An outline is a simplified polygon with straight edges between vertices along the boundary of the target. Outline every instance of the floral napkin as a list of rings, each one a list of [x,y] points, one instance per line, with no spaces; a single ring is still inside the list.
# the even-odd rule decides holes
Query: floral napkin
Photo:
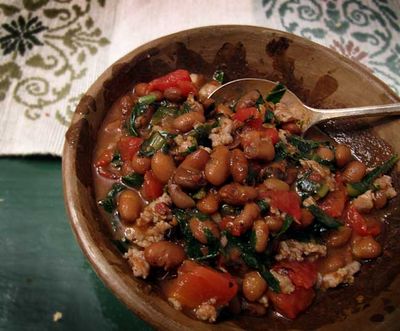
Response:
[[[155,38],[181,30],[205,25],[226,24],[245,24],[263,26],[287,31],[310,39],[333,49],[365,65],[396,92],[400,94],[400,2],[396,0],[245,0],[238,1],[224,0],[188,0],[184,1],[130,0],[0,0],[0,155],[54,154],[61,155],[65,133],[76,105],[82,95],[96,78],[112,63],[129,51],[142,44]]]

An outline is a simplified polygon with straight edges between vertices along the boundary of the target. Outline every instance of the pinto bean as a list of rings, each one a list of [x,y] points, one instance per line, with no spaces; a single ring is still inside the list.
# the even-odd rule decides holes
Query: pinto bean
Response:
[[[149,95],[153,95],[155,97],[156,101],[161,101],[163,98],[163,93],[161,91],[155,90],[153,92],[152,90],[149,94]]]
[[[148,84],[146,83],[139,83],[135,85],[134,91],[136,95],[140,97],[148,94]]]
[[[234,181],[239,183],[243,183],[246,179],[248,174],[248,162],[243,152],[239,149],[235,149],[231,151],[231,152],[229,164],[231,173]]]
[[[166,89],[165,90],[163,94],[165,98],[172,102],[177,102],[181,100],[182,98],[182,92],[179,88],[175,87],[170,87]]]
[[[358,182],[361,181],[364,176],[366,172],[366,167],[362,162],[358,161],[350,161],[352,162],[348,163],[343,172],[343,176],[347,182],[352,183]]]
[[[360,259],[372,259],[378,257],[382,252],[382,248],[380,244],[371,236],[366,236],[364,237],[360,237],[353,240],[352,247],[352,253],[355,258]]]
[[[374,206],[376,209],[380,209],[384,207],[387,203],[387,197],[384,191],[378,191],[375,193]]]
[[[168,187],[168,192],[170,196],[173,203],[179,208],[191,208],[195,206],[195,201],[178,186],[179,185],[173,184],[169,184]]]
[[[171,155],[163,153],[162,151],[157,151],[151,160],[151,168],[155,176],[164,184],[168,182],[168,181],[172,176],[176,168],[175,165],[174,161]]]
[[[269,178],[264,181],[264,184],[268,190],[283,191],[289,191],[290,189],[289,185],[285,182],[281,180],[274,178]]]
[[[267,288],[267,284],[263,277],[256,271],[245,273],[242,286],[243,294],[246,299],[251,302],[255,301],[261,298],[262,294],[263,295]]]
[[[117,209],[120,216],[123,221],[130,223],[134,222],[140,215],[143,207],[143,203],[142,200],[137,192],[132,190],[125,190],[121,192],[118,198]]]
[[[211,215],[217,212],[219,207],[219,203],[218,199],[217,194],[213,192],[209,192],[205,197],[197,202],[197,208],[198,208],[200,212]]]
[[[318,271],[322,274],[327,274],[335,271],[345,266],[346,265],[346,261],[344,256],[340,253],[332,253],[326,257],[321,260],[318,264]]]
[[[223,186],[219,191],[219,195],[222,201],[229,204],[236,205],[243,205],[253,200],[257,197],[257,190],[252,187],[243,185],[236,183],[232,183]]]
[[[233,229],[238,232],[243,233],[252,227],[253,224],[255,220],[259,217],[260,211],[259,206],[255,203],[248,203],[241,212],[233,221],[231,224],[231,229]],[[229,231],[229,226],[228,229]]]
[[[262,137],[260,132],[252,130],[247,132],[242,135],[241,139],[241,143],[245,156],[250,159],[258,159],[268,161],[272,161],[275,156],[275,149],[272,143],[270,138],[266,137]]]
[[[229,149],[225,146],[221,145],[216,147],[210,155],[210,159],[207,163],[205,167],[205,176],[208,182],[216,186],[221,185],[229,176],[229,164],[230,154]]]
[[[351,160],[352,156],[351,151],[349,147],[343,144],[338,144],[335,149],[335,154],[336,164],[340,167],[342,167],[346,165]]]
[[[253,224],[253,230],[255,237],[255,251],[259,253],[264,252],[267,246],[268,239],[269,233],[269,228],[267,223],[263,220],[256,220]]]
[[[131,165],[134,172],[141,174],[145,174],[145,172],[151,168],[151,159],[147,157],[144,157],[140,156],[138,153],[134,155],[131,161]]]
[[[151,266],[164,268],[164,270],[170,270],[175,268],[181,264],[184,260],[186,256],[183,248],[178,244],[167,241],[159,241],[152,244],[144,249],[144,256],[146,260]]]
[[[268,226],[270,232],[277,232],[281,229],[283,225],[283,219],[277,216],[267,216],[266,218],[265,216],[265,221]]]
[[[317,149],[316,153],[322,160],[327,161],[331,161],[334,159],[335,155],[333,151],[329,148],[327,147],[321,146]]]
[[[350,227],[346,226],[342,226],[335,230],[331,230],[327,236],[326,239],[326,243],[328,247],[336,248],[345,245],[350,239],[352,234],[352,230]]]
[[[199,170],[194,168],[188,168],[179,166],[176,171],[173,178],[175,183],[185,188],[192,189],[197,188],[205,184],[206,183],[204,179],[203,173]]]
[[[220,236],[218,225],[214,222],[210,220],[201,221],[197,218],[192,218],[189,222],[189,226],[192,233],[195,238],[200,242],[204,244],[208,244],[208,239],[207,235],[205,231],[207,230],[210,231],[213,236],[218,239]]]
[[[192,168],[199,170],[204,170],[205,166],[207,163],[210,157],[209,153],[205,150],[203,149],[199,149],[194,152],[188,155],[182,162],[179,167],[183,167]]]
[[[290,123],[286,123],[282,124],[282,129],[288,131],[293,134],[299,135],[303,132],[302,131],[299,125],[293,122],[288,122]]]
[[[236,104],[236,109],[246,108],[254,106],[256,103],[256,102],[260,96],[260,93],[256,90],[252,90],[248,92],[245,95],[240,98]]]
[[[309,210],[305,208],[301,208],[301,227],[306,227],[312,224],[314,219],[314,216]]]
[[[190,111],[192,112],[185,113],[181,115],[174,119],[173,124],[174,128],[180,131],[181,132],[185,133],[189,131],[193,128],[196,123],[204,123],[205,119],[204,115],[198,112]]]

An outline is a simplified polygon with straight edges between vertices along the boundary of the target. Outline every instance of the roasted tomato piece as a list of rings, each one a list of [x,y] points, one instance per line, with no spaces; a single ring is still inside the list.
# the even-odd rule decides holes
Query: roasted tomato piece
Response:
[[[234,278],[228,273],[223,273],[201,265],[191,261],[186,260],[179,269],[177,278],[170,281],[165,285],[164,290],[167,297],[175,299],[185,307],[192,309],[197,307],[202,303],[206,302],[212,299],[216,300],[215,306],[218,307],[227,304],[237,293],[238,287]]]
[[[362,236],[366,236],[370,235],[375,236],[379,235],[381,231],[381,227],[379,222],[365,218],[362,214],[358,212],[356,208],[352,205],[348,205],[344,213],[344,217],[345,223],[349,226],[358,234]]]
[[[137,152],[142,144],[143,140],[142,138],[134,137],[124,136],[119,141],[117,146],[121,156],[121,158],[124,162],[127,161],[131,161],[133,157]]]
[[[161,196],[163,192],[163,185],[156,177],[151,170],[150,170],[145,173],[144,177],[143,188],[143,193],[146,199],[151,200],[153,200]]]
[[[274,307],[278,312],[287,317],[293,319],[301,312],[306,310],[310,305],[314,299],[315,293],[313,289],[306,289],[302,287],[296,287],[295,291],[289,294],[276,293],[272,291],[268,291],[268,297],[272,302]]]
[[[187,96],[190,93],[196,93],[197,90],[195,86],[192,82],[190,77],[190,73],[187,70],[179,69],[175,71],[161,77],[157,78],[153,80],[149,83],[149,91],[157,90],[161,91],[165,91],[167,88],[176,87],[180,89],[183,96]]]
[[[269,190],[271,191],[260,192],[259,197],[263,198],[267,197],[271,199],[271,205],[276,208],[283,212],[287,213],[293,217],[297,223],[300,223],[301,215],[300,199],[296,192],[292,191],[281,191]]]
[[[317,280],[317,269],[315,263],[310,262],[306,261],[301,262],[295,261],[281,261],[272,269],[276,270],[280,270],[284,269],[287,273],[288,277],[290,278],[294,285],[308,289],[312,288],[315,284]]]

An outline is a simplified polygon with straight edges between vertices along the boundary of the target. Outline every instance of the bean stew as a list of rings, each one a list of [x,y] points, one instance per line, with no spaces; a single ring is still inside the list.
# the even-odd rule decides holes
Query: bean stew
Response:
[[[207,97],[224,82],[224,72],[216,71],[211,79],[180,69],[148,82],[140,83],[113,104],[99,132],[93,159],[93,170],[98,204],[107,215],[114,239],[132,269],[133,276],[147,279],[159,287],[160,292],[173,307],[203,321],[216,322],[221,313],[263,316],[271,309],[285,318],[293,319],[311,305],[317,291],[323,292],[335,287],[352,285],[364,262],[379,257],[383,252],[378,238],[386,224],[372,214],[374,210],[385,208],[389,200],[397,196],[390,173],[399,158],[395,154],[375,168],[368,168],[353,156],[348,145],[300,137],[300,128],[302,119],[297,112],[281,101],[286,89],[279,82],[268,95],[261,95],[257,90],[249,91],[239,99],[217,104]]]

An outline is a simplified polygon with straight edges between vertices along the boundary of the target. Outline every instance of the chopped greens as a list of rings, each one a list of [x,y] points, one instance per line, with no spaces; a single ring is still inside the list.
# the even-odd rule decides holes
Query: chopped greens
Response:
[[[216,70],[213,75],[213,79],[217,81],[221,84],[223,83],[224,79],[224,72],[221,70]]]
[[[275,116],[272,110],[271,109],[267,109],[265,113],[264,119],[264,123],[272,123],[275,118]]]
[[[257,200],[256,202],[259,208],[260,208],[260,212],[261,216],[266,216],[266,215],[268,212],[270,207],[266,201],[264,200]]]
[[[311,157],[308,154],[314,149],[318,148],[321,144],[321,142],[316,141],[312,140],[308,140],[296,135],[290,135],[292,136],[288,137],[288,142],[297,148],[301,154],[306,157],[301,157],[303,158],[307,158]]]
[[[127,125],[128,131],[131,136],[139,136],[139,132],[137,131],[136,124],[135,122],[137,118],[144,114],[148,109],[149,105],[145,103],[137,103],[133,108],[129,117]]]
[[[325,227],[331,229],[335,229],[341,226],[343,225],[339,222],[339,221],[334,218],[331,217],[324,212],[321,208],[316,205],[309,205],[308,209],[313,215],[318,222]]]
[[[144,180],[144,176],[140,174],[134,172],[130,174],[122,177],[122,182],[128,186],[138,189],[139,188],[142,186]]]
[[[111,161],[112,166],[118,169],[120,169],[122,167],[123,163],[122,158],[121,160],[121,156],[119,152],[115,152],[113,155],[113,157]]]
[[[381,165],[376,167],[365,176],[361,182],[353,183],[348,183],[346,187],[348,194],[352,197],[357,196],[365,192],[370,189],[375,179],[388,172],[396,163],[399,159],[399,155],[394,155]]]
[[[302,199],[305,199],[310,196],[317,194],[318,191],[320,187],[320,184],[309,179],[310,172],[306,172],[305,174],[296,181],[296,188],[298,193]]]
[[[279,83],[269,92],[269,93],[266,97],[266,101],[269,102],[271,102],[275,104],[279,102],[280,102],[281,99],[286,91],[286,87],[283,84]]]
[[[168,116],[173,117],[175,117],[176,116],[178,111],[177,109],[173,107],[168,107],[162,106],[157,109],[152,118],[150,123],[153,125],[158,125],[161,123],[162,119]]]
[[[139,104],[148,105],[156,101],[156,96],[153,94],[147,94],[149,95],[142,96],[138,98],[138,102]]]
[[[111,213],[113,212],[116,207],[115,202],[115,198],[117,194],[125,189],[126,189],[125,186],[119,183],[115,183],[107,194],[105,198],[99,201],[98,203],[106,212]]]
[[[291,225],[294,221],[293,217],[290,215],[286,215],[284,219],[284,222],[281,229],[280,230],[275,236],[275,238],[278,238],[288,230]]]
[[[236,206],[228,205],[230,204],[224,204],[220,207],[220,211],[223,216],[234,216],[238,215],[241,211],[241,208]]]
[[[153,131],[150,137],[143,142],[140,149],[140,155],[144,156],[149,157],[153,155],[159,150],[166,146],[167,144],[167,140],[160,132],[154,131]]]

